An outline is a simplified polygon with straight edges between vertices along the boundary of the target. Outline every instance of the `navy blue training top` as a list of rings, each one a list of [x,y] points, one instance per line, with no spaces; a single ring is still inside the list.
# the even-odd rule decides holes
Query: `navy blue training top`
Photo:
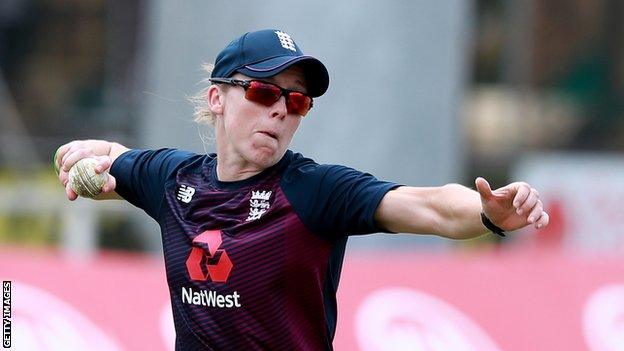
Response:
[[[216,155],[201,155],[173,149],[130,150],[118,157],[109,171],[117,180],[116,192],[130,203],[142,209],[160,224],[176,333],[176,350],[331,350],[336,324],[336,292],[348,235],[384,231],[375,225],[374,214],[383,196],[398,184],[378,180],[371,175],[338,165],[321,165],[289,150],[277,164],[248,179],[223,183],[216,178]]]

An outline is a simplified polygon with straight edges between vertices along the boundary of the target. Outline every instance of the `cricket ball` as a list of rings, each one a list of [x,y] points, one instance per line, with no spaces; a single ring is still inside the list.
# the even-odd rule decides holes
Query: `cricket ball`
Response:
[[[84,158],[74,164],[69,171],[68,176],[70,186],[75,193],[81,197],[94,198],[101,193],[102,188],[108,179],[108,172],[96,173],[95,169],[98,164],[98,161],[92,158]]]

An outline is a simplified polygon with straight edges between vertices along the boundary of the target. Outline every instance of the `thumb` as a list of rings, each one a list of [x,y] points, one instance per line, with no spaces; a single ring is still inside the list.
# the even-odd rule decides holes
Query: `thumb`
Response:
[[[483,200],[488,200],[493,196],[491,188],[489,184],[485,179],[481,177],[476,177],[475,182],[476,189],[479,193]]]
[[[102,192],[107,193],[115,190],[116,186],[116,181],[115,177],[109,174],[108,174],[106,183],[104,184],[102,188]]]
[[[109,170],[112,164],[111,158],[107,155],[103,155],[105,156],[95,156],[92,158],[97,159],[98,163],[95,170],[98,174],[105,172]]]

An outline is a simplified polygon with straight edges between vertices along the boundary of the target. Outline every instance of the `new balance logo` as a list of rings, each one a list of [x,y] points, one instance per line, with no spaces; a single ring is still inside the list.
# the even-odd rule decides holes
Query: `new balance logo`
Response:
[[[183,202],[185,203],[189,203],[192,199],[193,196],[195,192],[195,189],[189,186],[185,185],[181,185],[178,192],[177,197],[178,200]]]
[[[281,46],[287,49],[294,51],[296,51],[295,43],[289,34],[279,31],[274,31],[277,35],[280,42]]]
[[[265,213],[267,212],[270,206],[269,200],[272,193],[272,191],[252,191],[252,195],[250,201],[250,211],[246,221],[250,221],[258,219]]]

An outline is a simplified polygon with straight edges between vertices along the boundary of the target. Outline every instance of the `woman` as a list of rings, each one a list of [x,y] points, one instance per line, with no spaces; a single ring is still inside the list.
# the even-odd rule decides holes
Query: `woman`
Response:
[[[484,178],[476,179],[477,192],[456,184],[430,188],[409,187],[378,180],[370,175],[340,165],[321,165],[287,149],[295,132],[312,106],[312,98],[322,96],[330,83],[327,71],[319,60],[303,54],[289,35],[277,30],[262,30],[245,34],[228,45],[217,57],[204,98],[205,106],[197,109],[198,120],[211,122],[215,130],[217,154],[201,155],[173,149],[131,150],[117,143],[99,140],[74,141],[60,147],[57,153],[61,181],[70,200],[78,198],[67,184],[67,173],[74,163],[85,157],[93,157],[99,160],[98,172],[109,170],[111,174],[100,198],[122,198],[143,209],[160,224],[177,337],[176,350],[210,349],[246,350],[250,349],[305,350],[331,349],[336,323],[336,291],[348,235],[381,232],[428,233],[458,239],[477,237],[491,230],[503,236],[503,230],[514,230],[531,224],[540,229],[548,224],[548,214],[544,212],[537,192],[525,183],[513,183],[492,192]]]

